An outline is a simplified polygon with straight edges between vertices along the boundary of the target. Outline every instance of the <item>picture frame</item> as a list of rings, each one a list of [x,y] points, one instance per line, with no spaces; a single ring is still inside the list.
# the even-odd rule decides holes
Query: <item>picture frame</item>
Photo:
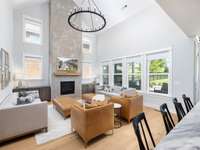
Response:
[[[58,57],[57,60],[57,71],[64,71],[70,73],[77,73],[79,70],[79,63],[78,59],[74,58],[68,58],[62,57]]]
[[[1,48],[0,53],[0,89],[4,89],[5,88],[9,85],[10,79],[9,60],[9,54],[5,49]]]

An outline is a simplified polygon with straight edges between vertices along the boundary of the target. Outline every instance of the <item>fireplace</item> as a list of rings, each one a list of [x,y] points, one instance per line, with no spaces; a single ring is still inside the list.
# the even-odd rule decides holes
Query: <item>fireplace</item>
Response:
[[[60,84],[60,93],[61,95],[74,94],[75,86],[75,81],[61,81]]]

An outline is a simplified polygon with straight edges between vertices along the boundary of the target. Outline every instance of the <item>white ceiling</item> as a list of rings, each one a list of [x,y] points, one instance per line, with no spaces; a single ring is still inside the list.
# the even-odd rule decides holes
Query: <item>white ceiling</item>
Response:
[[[23,8],[27,6],[38,4],[44,3],[50,1],[48,0],[11,0],[13,1],[13,5],[15,9],[18,9]]]
[[[155,3],[154,0],[94,0],[104,15],[107,20],[107,25],[105,30],[110,28],[115,25],[123,21],[129,17],[133,15],[137,15],[137,14],[145,9]],[[39,4],[50,1],[48,0],[13,0],[14,6],[14,8],[18,9],[35,4]],[[78,4],[79,4],[83,1],[81,0],[73,0]],[[124,9],[121,8],[125,5],[129,6],[128,7]]]
[[[165,11],[176,23],[189,37],[193,37],[196,35],[200,35],[200,17],[199,19],[200,11],[200,0],[156,0]]]
[[[107,24],[106,29],[108,29],[117,24],[127,19],[128,17],[139,14],[140,12],[154,4],[155,4],[154,0],[95,0],[95,2],[104,15],[107,21]],[[73,0],[77,3],[75,4],[81,5],[79,4],[83,1],[81,0]],[[123,9],[124,5],[127,5],[128,7]]]

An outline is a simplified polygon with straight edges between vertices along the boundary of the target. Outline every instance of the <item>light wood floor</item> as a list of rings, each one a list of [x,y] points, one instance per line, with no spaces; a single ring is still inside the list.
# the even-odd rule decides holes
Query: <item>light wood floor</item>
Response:
[[[87,148],[85,148],[83,143],[79,136],[76,134],[71,134],[57,140],[49,142],[49,143],[41,145],[37,145],[36,143],[33,135],[16,140],[10,142],[3,145],[0,145],[0,150],[85,150],[83,149],[92,150],[139,150],[138,145],[133,129],[132,124],[128,124],[124,123],[122,127],[114,130],[114,134],[112,136],[108,133],[105,135],[97,138],[90,142]],[[154,138],[156,145],[165,135],[165,130],[162,118],[160,112],[157,111],[147,107],[145,107],[144,110],[145,114]]]

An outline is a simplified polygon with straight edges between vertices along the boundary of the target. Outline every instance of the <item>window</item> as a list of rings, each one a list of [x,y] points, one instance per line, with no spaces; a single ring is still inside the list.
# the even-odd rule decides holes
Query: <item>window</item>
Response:
[[[23,28],[24,42],[35,44],[42,44],[42,21],[34,19],[28,17],[24,17],[24,21],[23,21],[24,23]]]
[[[82,63],[82,68],[83,72],[82,73],[82,78],[85,79],[89,79],[94,78],[93,67],[91,63]]]
[[[152,59],[148,60],[148,76],[149,92],[159,93],[164,94],[169,94],[169,59],[167,58],[154,58],[156,59]]]
[[[83,53],[86,54],[90,54],[92,52],[91,43],[90,42],[85,40],[84,42],[83,40],[82,49]]]
[[[128,66],[128,87],[130,88],[134,88],[138,90],[141,90],[141,63],[137,62],[129,62],[127,68]]]
[[[114,86],[122,86],[122,63],[117,63],[115,64],[114,65]]]
[[[25,79],[42,79],[42,57],[26,56],[24,58],[24,73]]]
[[[102,77],[101,75],[102,80],[101,80],[103,85],[106,85],[120,87],[134,88],[143,92],[147,93],[160,95],[165,96],[172,96],[172,53],[171,49],[163,49],[163,50],[141,53],[134,56],[124,57],[109,60],[104,61],[102,67]],[[108,67],[112,67],[112,69],[110,68]]]
[[[104,85],[109,85],[109,65],[103,65],[102,68],[103,72],[102,70],[103,74],[102,78],[103,84]]]

